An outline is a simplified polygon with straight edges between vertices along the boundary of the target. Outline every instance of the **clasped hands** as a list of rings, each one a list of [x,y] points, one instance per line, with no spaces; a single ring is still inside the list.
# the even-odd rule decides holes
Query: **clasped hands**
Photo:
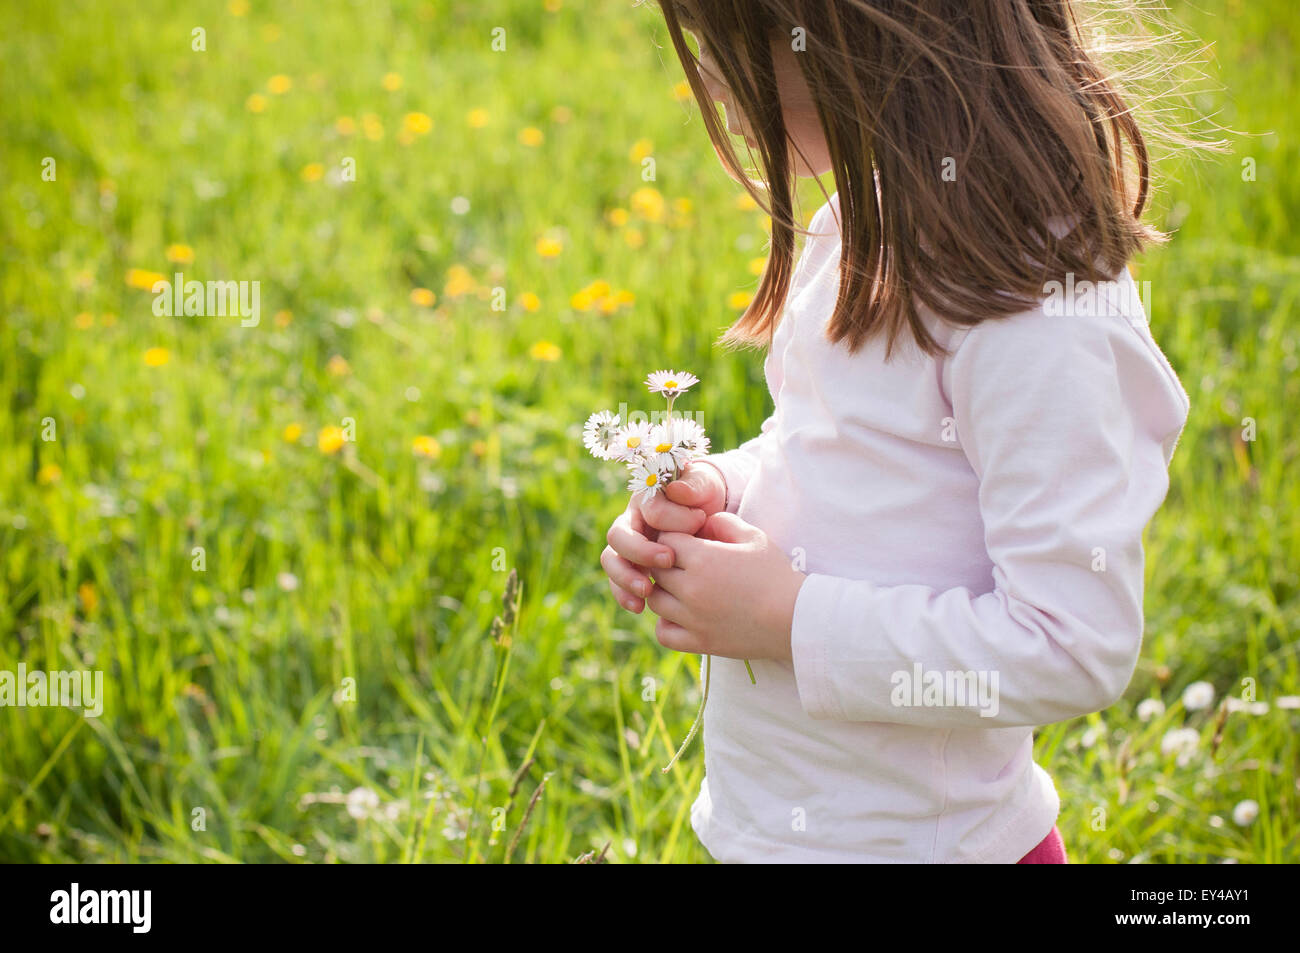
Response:
[[[677,651],[742,659],[791,660],[791,628],[797,595],[806,575],[794,569],[790,560],[763,531],[723,509],[727,489],[719,471],[713,466],[696,460],[685,467],[680,477],[643,503],[637,494],[612,524],[600,559],[616,601],[628,611],[639,614],[647,605],[658,617],[655,634],[661,645]]]

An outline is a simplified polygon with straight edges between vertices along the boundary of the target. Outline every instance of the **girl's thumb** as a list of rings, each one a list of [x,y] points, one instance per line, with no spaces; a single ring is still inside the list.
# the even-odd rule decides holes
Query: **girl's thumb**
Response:
[[[703,488],[701,484],[702,477],[695,475],[699,472],[687,468],[682,477],[667,484],[664,490],[666,497],[672,502],[690,506],[700,501]]]

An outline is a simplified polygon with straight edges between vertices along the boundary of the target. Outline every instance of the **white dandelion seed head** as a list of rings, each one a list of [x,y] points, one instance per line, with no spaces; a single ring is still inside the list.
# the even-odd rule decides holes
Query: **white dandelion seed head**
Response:
[[[583,432],[583,444],[597,459],[611,460],[612,449],[618,436],[621,417],[606,410],[594,413],[587,419]]]
[[[1200,740],[1200,734],[1196,730],[1187,728],[1179,728],[1167,732],[1161,740],[1161,753],[1166,756],[1177,755],[1177,763],[1181,766],[1185,766],[1198,751]]]
[[[660,393],[667,397],[674,397],[684,392],[700,380],[692,374],[684,371],[661,370],[649,374],[646,381],[648,389],[653,393]]]
[[[346,797],[346,806],[347,812],[352,818],[360,820],[372,816],[379,807],[380,803],[379,797],[375,791],[367,787],[356,787]]]
[[[1165,711],[1164,703],[1159,698],[1148,698],[1140,702],[1137,707],[1136,712],[1138,719],[1143,722],[1148,722],[1163,715]]]
[[[1206,681],[1196,681],[1187,686],[1182,695],[1182,701],[1185,709],[1192,711],[1204,709],[1213,704],[1215,697],[1215,692],[1212,684]]]
[[[299,587],[299,580],[297,576],[291,572],[284,571],[277,574],[277,584],[281,590],[288,592],[296,591]]]
[[[1241,713],[1249,715],[1260,715],[1267,714],[1269,710],[1269,703],[1262,701],[1247,701],[1234,696],[1225,696],[1225,707],[1229,713]]]
[[[1259,805],[1254,799],[1244,799],[1233,808],[1232,816],[1234,823],[1241,827],[1246,827],[1255,821],[1259,813]]]

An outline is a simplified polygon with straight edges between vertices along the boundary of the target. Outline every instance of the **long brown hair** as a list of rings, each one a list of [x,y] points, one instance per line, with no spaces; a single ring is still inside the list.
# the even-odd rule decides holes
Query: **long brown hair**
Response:
[[[1043,298],[1045,282],[1073,273],[1077,281],[1112,279],[1146,243],[1167,237],[1140,220],[1148,198],[1150,174],[1147,143],[1117,83],[1090,56],[1071,0],[657,0],[719,159],[771,217],[771,250],[754,300],[722,338],[730,345],[769,344],[790,286],[796,232],[806,234],[794,216],[795,178],[770,44],[799,38],[806,47],[795,54],[815,103],[832,164],[842,224],[841,281],[827,337],[854,350],[884,332],[887,360],[904,331],[930,356],[943,352],[919,315],[918,302],[953,324],[964,326],[1030,309]],[[745,174],[701,78],[684,29],[707,47],[732,100],[748,118],[757,147],[760,182]],[[1052,223],[1069,222],[1064,236]]]

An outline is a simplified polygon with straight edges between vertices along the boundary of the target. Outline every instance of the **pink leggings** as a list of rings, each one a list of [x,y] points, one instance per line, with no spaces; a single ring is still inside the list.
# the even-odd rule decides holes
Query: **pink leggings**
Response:
[[[1059,830],[1054,826],[1047,836],[1028,854],[1020,860],[1018,864],[1062,864],[1069,863]]]

